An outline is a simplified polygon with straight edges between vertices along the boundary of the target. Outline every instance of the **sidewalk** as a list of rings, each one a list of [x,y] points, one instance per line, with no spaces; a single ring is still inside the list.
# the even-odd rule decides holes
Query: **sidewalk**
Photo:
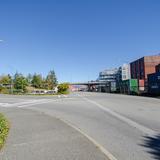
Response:
[[[87,139],[82,135],[64,123],[57,119],[43,114],[41,113],[29,110],[10,108],[0,108],[0,112],[3,112],[8,118],[11,124],[11,128],[7,142],[4,148],[0,152],[0,160],[105,160],[107,159],[103,153],[97,148]]]

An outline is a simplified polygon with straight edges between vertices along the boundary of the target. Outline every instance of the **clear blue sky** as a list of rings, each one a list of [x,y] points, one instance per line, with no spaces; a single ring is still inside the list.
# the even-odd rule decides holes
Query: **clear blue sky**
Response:
[[[158,53],[160,50],[160,0],[0,0],[0,74],[7,73],[13,74],[17,71],[25,74],[37,72],[45,75],[50,69],[54,68],[59,81],[86,81],[97,78],[99,71],[107,68],[118,67],[123,63],[128,62],[145,55],[150,55]]]

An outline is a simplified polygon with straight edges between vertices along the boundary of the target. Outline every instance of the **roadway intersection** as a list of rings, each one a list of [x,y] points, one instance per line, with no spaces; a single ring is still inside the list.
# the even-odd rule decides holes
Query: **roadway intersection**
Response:
[[[120,160],[160,160],[160,140],[159,136],[160,132],[160,100],[158,99],[132,96],[111,94],[78,92],[65,96],[14,96],[0,95],[0,111],[6,114],[11,123],[11,130],[6,145],[0,154],[0,159],[5,160],[35,159],[61,160],[66,159],[73,160],[71,159],[82,160],[99,160],[103,159]],[[25,128],[29,128],[27,132]]]

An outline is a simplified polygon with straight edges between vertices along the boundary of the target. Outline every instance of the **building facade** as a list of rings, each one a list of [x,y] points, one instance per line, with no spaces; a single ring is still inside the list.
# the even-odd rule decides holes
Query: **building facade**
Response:
[[[153,73],[155,73],[156,69],[155,71],[156,64],[157,66],[160,62],[160,55],[155,55],[157,56],[146,56],[139,59],[130,63],[131,78],[138,79],[142,79],[147,80],[147,75]]]
[[[101,85],[98,86],[98,91],[103,92],[116,92],[117,88],[116,81],[117,83],[117,76],[119,69],[115,68],[113,69],[107,69],[99,73],[99,77],[98,77],[97,81],[101,82],[105,82],[105,84]]]
[[[130,64],[123,64],[122,67],[122,80],[127,80],[131,78],[130,71]]]
[[[118,70],[119,69],[116,68],[112,69],[107,69],[99,73],[98,81],[102,81],[109,82],[116,81],[116,78]]]
[[[146,56],[132,62],[130,64],[131,79],[137,79],[138,81],[138,83],[140,91],[147,91],[148,84],[147,79],[148,74],[155,73],[156,69],[155,68],[156,64],[157,66],[160,62],[160,55],[157,55],[153,56]]]

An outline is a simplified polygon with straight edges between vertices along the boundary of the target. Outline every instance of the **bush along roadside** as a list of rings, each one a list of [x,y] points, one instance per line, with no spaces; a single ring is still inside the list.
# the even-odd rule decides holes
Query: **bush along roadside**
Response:
[[[5,116],[1,113],[0,114],[0,150],[2,148],[6,140],[9,130],[9,123]]]
[[[58,93],[61,94],[69,94],[69,84],[67,83],[62,83],[58,85]]]

